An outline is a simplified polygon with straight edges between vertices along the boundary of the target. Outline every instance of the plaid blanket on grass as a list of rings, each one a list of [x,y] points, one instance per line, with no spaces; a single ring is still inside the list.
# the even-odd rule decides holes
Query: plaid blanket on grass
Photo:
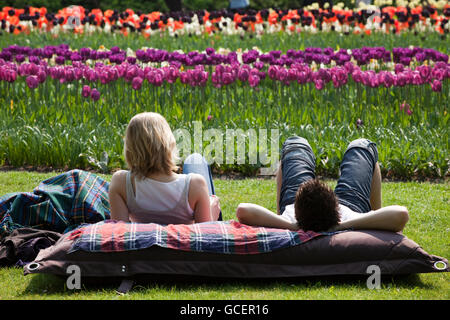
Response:
[[[94,224],[82,226],[72,232],[68,237],[74,241],[69,252],[80,250],[91,252],[115,252],[144,249],[155,245],[161,247],[186,251],[208,252],[230,254],[258,254],[298,245],[314,238],[329,233],[318,233],[310,231],[306,232],[302,230],[294,231],[280,229],[248,226],[232,220],[224,222],[209,222],[187,225],[183,224],[166,226],[152,223],[147,224],[135,223],[129,223],[110,220]]]
[[[49,230],[61,233],[70,231],[84,223],[93,223],[110,218],[108,195],[109,183],[100,177],[88,172],[79,170],[72,170],[43,181],[33,192],[19,193],[11,193],[0,197],[0,237],[7,235],[15,229],[26,227]]]

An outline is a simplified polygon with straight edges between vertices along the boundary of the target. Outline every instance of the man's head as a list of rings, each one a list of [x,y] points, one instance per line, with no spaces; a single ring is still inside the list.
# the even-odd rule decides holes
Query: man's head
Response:
[[[321,231],[325,231],[337,225],[340,221],[338,209],[338,200],[332,189],[318,180],[314,179],[308,181],[300,186],[297,192],[295,202],[295,214],[299,227],[304,230]]]

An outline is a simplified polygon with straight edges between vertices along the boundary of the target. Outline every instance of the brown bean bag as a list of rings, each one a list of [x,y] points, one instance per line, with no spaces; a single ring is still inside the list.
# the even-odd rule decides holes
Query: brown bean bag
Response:
[[[154,246],[145,249],[116,252],[97,252],[77,251],[68,253],[74,241],[66,234],[53,246],[41,251],[35,260],[24,267],[24,274],[47,273],[67,276],[67,268],[72,264],[80,267],[82,277],[128,277],[138,275],[183,275],[225,278],[273,278],[340,275],[367,275],[367,268],[372,265],[378,265],[382,275],[392,275],[449,271],[447,259],[428,254],[418,244],[401,234],[383,231],[362,230],[360,231],[350,231],[317,237],[299,245],[259,254],[245,255],[202,252],[191,252]]]

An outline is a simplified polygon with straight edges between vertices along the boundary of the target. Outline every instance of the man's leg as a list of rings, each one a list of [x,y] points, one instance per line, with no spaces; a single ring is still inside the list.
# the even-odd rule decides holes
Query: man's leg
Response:
[[[311,179],[315,179],[315,157],[312,149],[307,140],[298,136],[294,136],[289,138],[283,143],[281,155],[281,161],[278,173],[277,174],[277,189],[279,214],[283,214],[286,206],[294,203],[296,194],[298,189],[301,184]]]
[[[380,168],[378,163],[377,161],[374,171],[372,179],[370,198],[371,209],[374,210],[380,209],[382,206],[381,184],[381,173]]]
[[[348,207],[354,211],[362,213],[368,212],[372,209],[371,205],[377,206],[381,204],[381,175],[378,176],[377,169],[378,153],[376,144],[366,139],[357,139],[350,143],[344,155],[340,168],[340,176],[335,189],[335,193],[339,199],[339,203]],[[374,173],[378,180],[380,181],[373,181]],[[375,192],[372,193],[372,186],[374,186]]]
[[[281,161],[276,172],[276,182],[277,192],[276,196],[277,204],[277,214],[281,214],[280,211],[280,193],[282,181],[282,176]]]
[[[212,176],[210,167],[207,162],[205,158],[201,155],[197,153],[195,153],[188,156],[185,160],[183,166],[183,174],[195,173],[199,174],[203,176],[206,182],[208,187],[209,195],[215,195],[215,193]],[[220,213],[218,220],[221,221],[222,219],[222,213]]]

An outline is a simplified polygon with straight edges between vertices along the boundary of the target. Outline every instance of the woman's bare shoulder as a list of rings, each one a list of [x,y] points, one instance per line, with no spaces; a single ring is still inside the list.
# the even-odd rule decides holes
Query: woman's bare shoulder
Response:
[[[126,182],[126,178],[128,171],[126,170],[119,170],[115,172],[114,173],[112,176],[110,185],[110,189],[117,190],[125,190]]]
[[[189,199],[190,201],[195,200],[204,195],[205,190],[207,190],[207,185],[205,180],[203,176],[199,174],[194,173],[190,173],[189,176],[190,176],[189,189]]]

